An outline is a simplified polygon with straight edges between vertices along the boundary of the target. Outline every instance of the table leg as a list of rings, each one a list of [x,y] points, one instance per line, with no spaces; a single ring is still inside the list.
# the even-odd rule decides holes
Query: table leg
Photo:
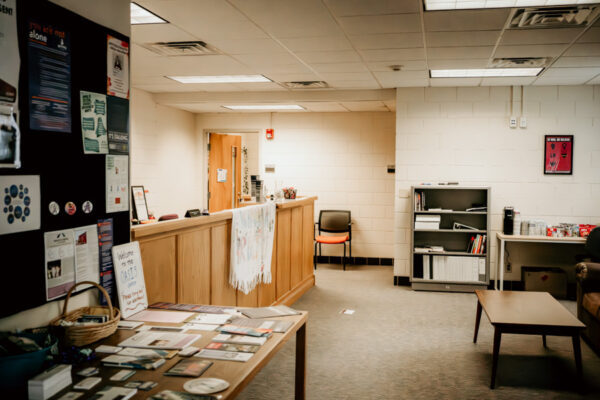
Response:
[[[493,355],[493,359],[492,372],[490,388],[494,390],[497,370],[498,359],[501,340],[501,333],[502,335],[501,329],[497,326],[495,326],[494,336]]]
[[[542,335],[543,345],[544,348],[547,348],[546,335]]]
[[[499,260],[497,268],[498,273],[496,277],[496,281],[500,280],[499,281],[499,288],[502,292],[504,284],[504,259],[505,241],[501,239],[500,238],[499,258]]]
[[[477,342],[478,331],[479,329],[481,316],[482,312],[482,308],[481,304],[478,299],[477,304],[476,317],[474,333],[473,344]]]
[[[578,377],[581,378],[582,376],[582,359],[581,355],[580,336],[579,332],[578,332],[572,335],[573,348],[575,360],[577,372]]]
[[[296,333],[296,355],[295,378],[295,399],[305,399],[306,390],[306,322],[298,330]]]

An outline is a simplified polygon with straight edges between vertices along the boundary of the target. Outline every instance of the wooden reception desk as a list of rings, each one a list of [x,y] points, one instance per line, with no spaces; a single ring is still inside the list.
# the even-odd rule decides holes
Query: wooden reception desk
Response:
[[[261,284],[246,296],[229,285],[229,264],[232,212],[227,210],[200,217],[166,221],[132,227],[131,238],[140,244],[146,286],[149,304],[160,301],[179,303],[247,306],[252,307],[280,304],[290,305],[314,285],[313,259],[314,207],[316,196],[284,201],[277,204],[275,234],[271,269],[273,281],[269,284]]]

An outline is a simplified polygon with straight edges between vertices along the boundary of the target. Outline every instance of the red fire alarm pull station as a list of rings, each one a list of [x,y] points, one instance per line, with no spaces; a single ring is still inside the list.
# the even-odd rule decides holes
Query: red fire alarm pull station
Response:
[[[272,140],[274,137],[274,129],[266,129],[266,139],[268,140]]]

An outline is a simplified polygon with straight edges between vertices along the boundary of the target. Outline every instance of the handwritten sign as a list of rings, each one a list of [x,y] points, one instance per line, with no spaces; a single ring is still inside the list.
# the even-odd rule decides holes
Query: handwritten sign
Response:
[[[145,310],[148,306],[148,302],[139,245],[137,241],[117,246],[113,246],[112,251],[114,268],[120,309],[123,318],[125,319],[138,312]]]

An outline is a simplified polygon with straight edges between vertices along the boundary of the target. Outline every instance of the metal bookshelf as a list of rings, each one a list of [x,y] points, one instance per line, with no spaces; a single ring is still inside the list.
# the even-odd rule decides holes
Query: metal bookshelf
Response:
[[[410,258],[411,268],[411,286],[415,290],[470,292],[488,287],[490,278],[490,265],[489,250],[491,246],[490,226],[491,222],[491,187],[448,185],[421,185],[412,187],[411,193],[412,197]],[[441,256],[454,257],[463,257],[464,263],[448,261],[454,263],[444,273],[449,279],[433,279],[433,268],[434,259]],[[415,229],[415,220],[417,215],[440,215],[440,229]],[[467,252],[471,237],[478,235],[486,235],[485,254],[475,254]],[[475,271],[465,272],[465,269],[474,268],[473,264],[472,258],[484,260],[477,267],[477,279],[466,279],[461,277],[469,274],[474,275]],[[415,247],[425,247],[428,246],[444,246],[444,251],[427,252],[415,251]],[[416,193],[424,194],[424,209],[417,209]],[[476,230],[464,229],[457,230],[452,228],[455,222],[477,228]],[[476,206],[487,207],[487,211],[465,211]],[[442,271],[440,266],[436,266],[436,272]],[[428,210],[431,208],[440,208],[443,210]],[[423,257],[429,257],[429,261],[425,261]]]

